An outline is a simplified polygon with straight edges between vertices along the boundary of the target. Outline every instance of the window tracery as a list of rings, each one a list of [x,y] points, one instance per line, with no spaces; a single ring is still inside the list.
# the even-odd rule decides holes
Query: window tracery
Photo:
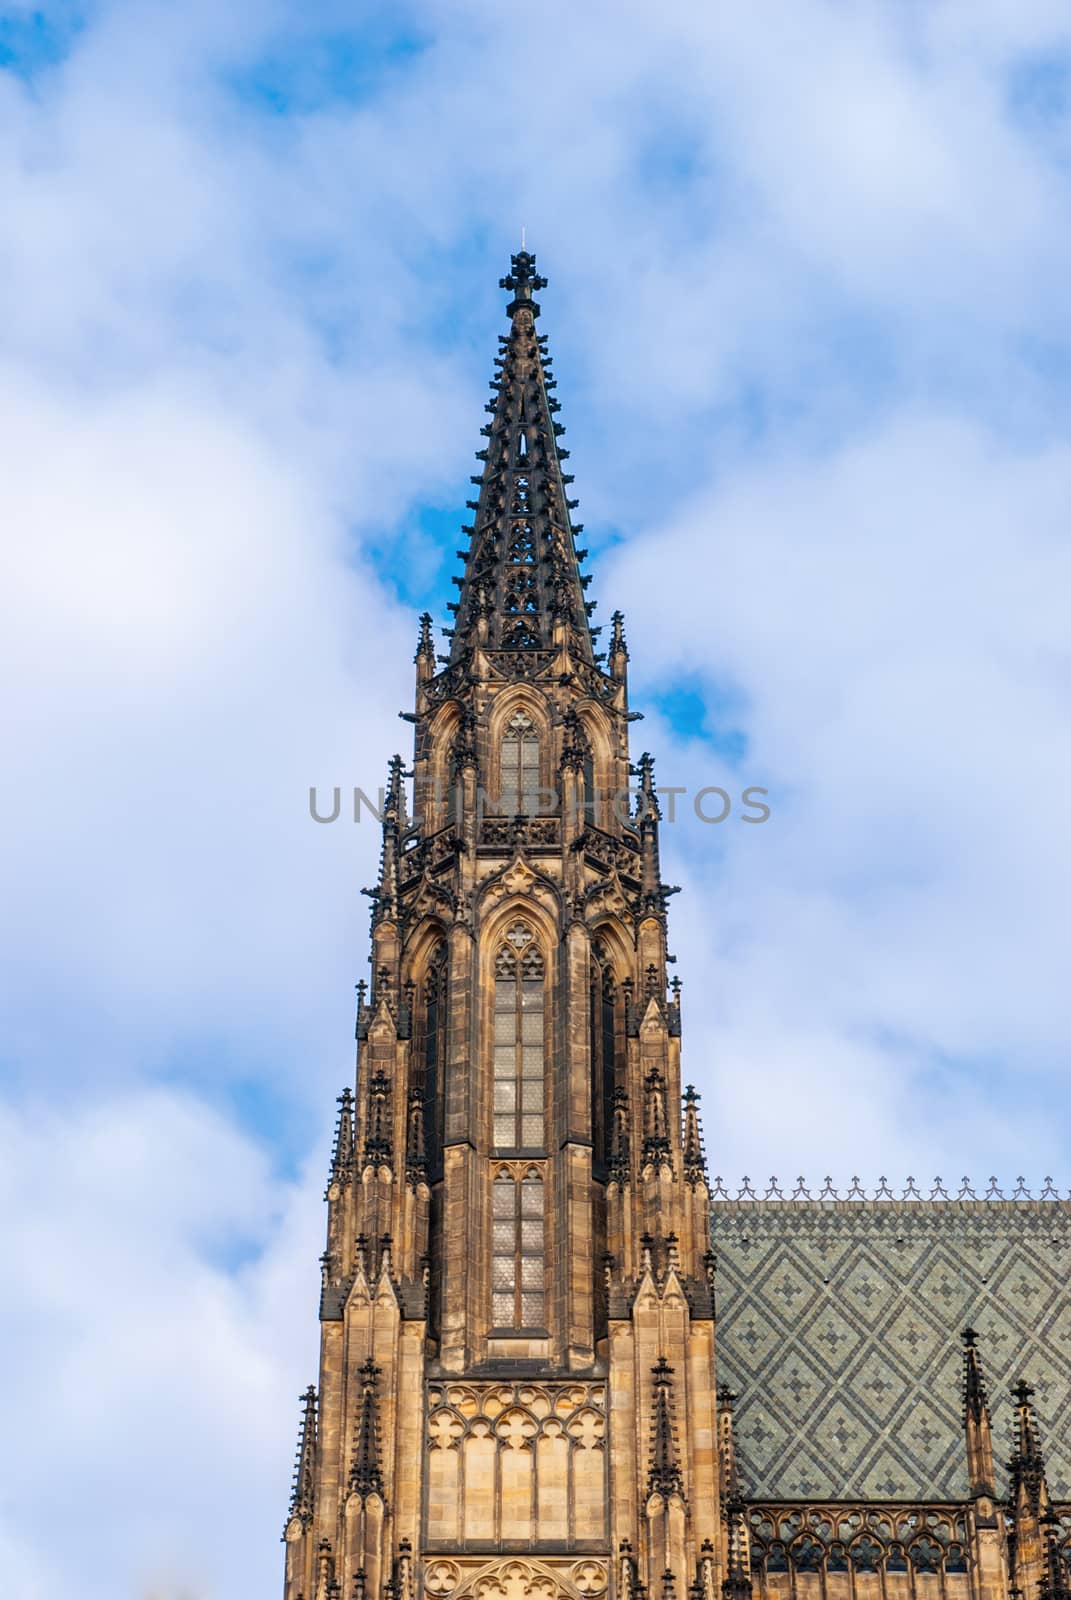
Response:
[[[759,1573],[776,1574],[793,1572],[860,1573],[963,1575],[968,1571],[965,1544],[966,1529],[961,1515],[952,1510],[923,1508],[893,1512],[878,1508],[789,1507],[753,1507],[749,1513],[752,1567]]]
[[[509,929],[495,959],[493,1066],[493,1140],[495,1147],[537,1150],[544,1148],[544,961],[530,928],[519,922]]]
[[[544,1186],[540,1173],[531,1167],[520,1177],[507,1169],[500,1170],[493,1185],[492,1323],[499,1328],[537,1328],[545,1325]]]
[[[500,753],[500,805],[503,813],[510,817],[518,814],[535,815],[539,813],[540,767],[540,748],[538,734],[533,721],[523,711],[517,710],[510,719],[501,742]],[[522,619],[517,626],[525,626]]]

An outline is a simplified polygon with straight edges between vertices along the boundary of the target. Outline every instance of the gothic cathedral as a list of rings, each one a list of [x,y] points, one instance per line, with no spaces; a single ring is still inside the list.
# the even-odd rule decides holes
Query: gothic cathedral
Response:
[[[631,762],[626,638],[617,612],[603,653],[592,628],[546,341],[537,332],[535,258],[522,249],[505,279],[510,327],[499,354],[448,657],[437,656],[425,615],[416,655],[413,773],[392,762],[372,912],[372,986],[359,985],[357,1091],[342,1094],[327,1196],[319,1387],[307,1391],[286,1540],[285,1600],[750,1600],[1067,1600],[1071,1438],[1071,1319],[1068,1202],[1043,1198],[806,1193],[728,1194],[708,1177],[695,1093],[681,1084],[679,985],[667,976],[667,900],[659,859],[659,806],[650,757]],[[1023,1380],[1009,1410],[1014,1458],[998,1487],[982,1344],[1009,1378],[1028,1359],[1058,1439],[1047,1476],[1032,1388]]]

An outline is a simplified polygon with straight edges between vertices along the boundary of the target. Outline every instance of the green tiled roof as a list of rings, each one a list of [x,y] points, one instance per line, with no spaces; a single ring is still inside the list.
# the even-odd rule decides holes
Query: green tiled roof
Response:
[[[718,1379],[737,1392],[736,1429],[743,1492],[751,1499],[963,1499],[967,1491],[961,1396],[963,1328],[973,1325],[988,1384],[999,1482],[1011,1445],[1010,1385],[1024,1375],[1037,1391],[1035,1401],[1053,1497],[1071,1500],[1071,1203],[1058,1200],[980,1201],[750,1200],[714,1202],[712,1232],[716,1261]]]

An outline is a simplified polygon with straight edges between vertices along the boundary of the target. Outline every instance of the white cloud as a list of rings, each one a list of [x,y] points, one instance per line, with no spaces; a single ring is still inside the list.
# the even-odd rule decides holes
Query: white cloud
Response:
[[[320,1241],[319,1205],[310,1185],[289,1187],[273,1179],[263,1153],[233,1128],[181,1093],[140,1091],[55,1112],[4,1113],[0,1125],[0,1195],[6,1216],[22,1219],[9,1234],[0,1273],[5,1308],[5,1408],[18,1465],[6,1488],[0,1547],[7,1545],[9,1589],[27,1600],[65,1585],[87,1600],[124,1594],[212,1596],[244,1590],[252,1574],[270,1572],[296,1429],[293,1367],[315,1374],[315,1261]],[[228,1254],[238,1247],[269,1252],[235,1271],[227,1269]],[[242,1531],[235,1537],[235,1497],[246,1507]],[[57,1513],[63,1518],[63,1540],[54,1539]]]
[[[1060,953],[1071,866],[1059,800],[1071,776],[1071,725],[1056,688],[1069,674],[1058,600],[1071,583],[1071,555],[1063,525],[1071,461],[1063,447],[1022,453],[965,426],[917,418],[817,460],[769,461],[695,504],[654,537],[625,547],[614,570],[615,591],[631,597],[635,657],[664,682],[683,672],[739,685],[746,699],[750,750],[731,786],[737,789],[753,775],[771,788],[772,819],[759,830],[725,824],[729,859],[717,873],[701,868],[702,828],[691,830],[690,857],[673,868],[693,876],[693,926],[700,882],[708,891],[693,966],[729,964],[712,1008],[703,1008],[699,1077],[734,1106],[718,1144],[786,1165],[799,1149],[802,1097],[814,1148],[835,1168],[927,1162],[1067,1167],[1065,1142],[1043,1107],[1061,1082],[1069,1035]],[[749,1126],[745,1099],[756,1070],[777,1087],[758,1127]],[[719,551],[709,581],[677,582],[704,543]],[[703,773],[703,755],[693,748],[674,770]],[[862,1118],[871,1132],[841,1151],[839,1141]],[[723,927],[730,926],[742,953],[722,948]]]

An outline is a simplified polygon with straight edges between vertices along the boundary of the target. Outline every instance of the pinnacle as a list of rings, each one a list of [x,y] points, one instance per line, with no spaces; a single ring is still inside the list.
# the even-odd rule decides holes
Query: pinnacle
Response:
[[[648,1480],[648,1494],[657,1492],[667,1498],[671,1493],[683,1494],[683,1486],[680,1467],[676,1460],[670,1404],[673,1368],[668,1365],[664,1356],[660,1356],[657,1365],[651,1369],[654,1392],[654,1412],[650,1468]]]
[[[977,1347],[978,1334],[972,1327],[967,1327],[962,1334],[964,1345],[964,1412],[980,1423],[983,1414],[988,1415],[988,1396]]]
[[[1045,1474],[1045,1463],[1038,1430],[1036,1416],[1032,1402],[1035,1391],[1023,1378],[1013,1387],[1012,1394],[1016,1406],[1014,1454],[1008,1464],[1012,1502],[1023,1489],[1036,1513],[1048,1496]]]
[[[288,1515],[288,1520],[296,1515],[304,1527],[308,1526],[314,1510],[315,1480],[315,1462],[317,1423],[317,1391],[311,1384],[301,1397],[302,1419]]]

